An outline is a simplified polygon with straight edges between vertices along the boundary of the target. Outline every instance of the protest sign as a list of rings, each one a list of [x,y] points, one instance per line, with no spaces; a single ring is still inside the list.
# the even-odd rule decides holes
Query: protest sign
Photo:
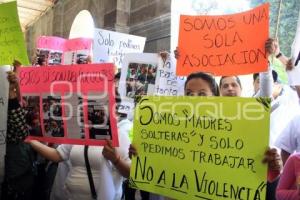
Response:
[[[125,55],[124,60],[122,65],[120,81],[118,91],[121,97],[127,99],[127,106],[131,102],[132,102],[130,107],[132,108],[134,107],[133,103],[136,96],[147,95],[154,94],[156,77],[157,75],[157,71],[159,58],[159,54],[145,53],[130,53]],[[128,114],[132,113],[132,110],[129,111]],[[128,99],[131,99],[130,102]],[[120,104],[123,105],[123,103]]]
[[[73,38],[75,39],[70,39],[66,41],[64,56],[64,62],[62,62],[66,65],[71,64],[87,64],[91,63],[91,53],[92,39],[86,38]]]
[[[36,48],[37,46],[36,53],[36,61],[35,65],[45,66],[50,65],[58,65],[62,64],[63,54],[65,47],[65,39],[58,37],[42,36],[38,38]]]
[[[88,64],[88,60],[91,53],[91,49],[92,39],[86,38],[76,38],[68,40],[59,37],[45,36],[38,37],[37,44],[36,61],[36,65],[46,66],[51,65],[58,65],[65,64],[63,65],[76,64]]]
[[[183,77],[178,77],[176,74],[176,62],[175,58],[173,54],[168,54],[165,60],[162,59],[162,57],[159,57],[158,67],[157,72],[155,84],[154,93],[155,95],[170,96],[174,96],[183,95],[184,93],[184,86],[185,78]]]
[[[265,151],[268,146],[270,103],[269,99],[241,98],[197,97],[158,97],[146,96],[140,100],[135,111],[133,145],[137,148],[138,156],[133,158],[131,167],[130,182],[132,187],[178,199],[207,199],[211,200],[218,199],[265,199],[267,171],[267,166],[261,163]]]
[[[24,65],[29,65],[28,59],[27,52],[23,35],[20,25],[19,19],[17,11],[17,1],[13,1],[8,3],[1,3],[0,6],[0,65],[8,65],[12,64],[14,60],[20,61]]]
[[[22,94],[22,99],[28,112],[26,116],[30,134],[29,139],[37,139],[41,141],[60,143],[96,145],[102,145],[106,144],[105,139],[111,139],[114,146],[118,145],[117,129],[115,115],[114,72],[113,64],[98,64],[96,65],[83,65],[61,66],[43,67],[39,68],[33,67],[21,68],[19,72],[20,83],[20,87]]]
[[[93,44],[93,62],[96,63],[107,62],[111,62],[115,64],[119,69],[122,65],[125,53],[142,53],[144,49],[146,38],[138,36],[121,33],[106,30],[102,29],[95,29],[95,32]]]
[[[180,56],[177,62],[177,75],[181,76],[185,76],[193,72],[201,71],[211,73],[215,75],[236,75],[253,73],[267,70],[267,57],[264,46],[265,42],[268,38],[269,32],[269,4],[264,4],[254,9],[237,14],[212,16],[193,16],[181,15],[180,20],[179,40],[178,44]]]
[[[5,161],[4,161],[6,150],[6,138],[7,120],[7,113],[8,99],[8,95],[9,85],[7,79],[7,73],[5,72],[9,71],[10,67],[11,66],[1,66],[0,69],[0,83],[1,81],[0,88],[0,183],[2,183],[4,175],[4,165]]]
[[[174,96],[183,95],[184,91],[184,84],[185,78],[176,76],[176,65],[175,58],[173,54],[168,54],[165,60],[158,54],[144,53],[130,53],[125,55],[122,67],[119,88],[118,90],[122,100],[121,108],[132,108],[126,114],[132,114],[134,106],[134,100],[136,96],[147,95],[151,95]]]

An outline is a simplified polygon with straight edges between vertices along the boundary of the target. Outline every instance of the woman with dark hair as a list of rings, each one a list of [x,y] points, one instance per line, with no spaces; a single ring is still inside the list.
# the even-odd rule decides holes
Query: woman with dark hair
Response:
[[[186,81],[185,84],[185,95],[188,96],[218,96],[220,95],[218,86],[214,78],[210,75],[206,73],[200,72],[196,72],[198,73],[193,73],[188,76]]]

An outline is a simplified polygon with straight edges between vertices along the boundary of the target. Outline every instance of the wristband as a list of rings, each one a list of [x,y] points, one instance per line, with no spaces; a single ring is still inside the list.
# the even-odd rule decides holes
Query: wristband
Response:
[[[282,55],[282,53],[280,51],[276,56],[276,58],[280,58]]]

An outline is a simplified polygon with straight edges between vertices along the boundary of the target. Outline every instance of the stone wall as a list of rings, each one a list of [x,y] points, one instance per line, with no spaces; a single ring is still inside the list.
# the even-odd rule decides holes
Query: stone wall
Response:
[[[30,58],[34,55],[35,49],[35,42],[38,37],[44,35],[68,38],[73,21],[78,13],[82,10],[89,10],[94,20],[95,27],[100,28],[147,37],[145,52],[156,52],[162,50],[169,50],[170,46],[170,22],[171,0],[75,0],[60,0],[56,5],[34,23],[28,27],[25,34],[28,51]]]

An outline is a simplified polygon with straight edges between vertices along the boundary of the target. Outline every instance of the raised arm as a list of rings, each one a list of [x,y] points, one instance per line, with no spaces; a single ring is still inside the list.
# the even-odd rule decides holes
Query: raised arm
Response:
[[[289,60],[290,59],[286,57],[280,50],[279,43],[277,39],[270,38],[266,41],[265,46],[266,50],[268,54],[271,54],[275,55],[276,58],[280,60],[283,64],[285,68],[287,67]]]

